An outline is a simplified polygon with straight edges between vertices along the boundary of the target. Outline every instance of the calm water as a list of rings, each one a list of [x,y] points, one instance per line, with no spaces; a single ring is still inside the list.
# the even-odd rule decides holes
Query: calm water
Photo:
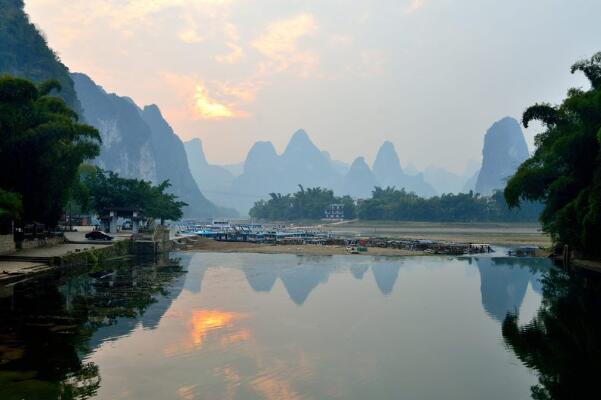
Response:
[[[539,394],[539,398],[579,398],[559,394],[571,394],[586,376],[586,368],[574,365],[598,360],[599,284],[585,276],[587,291],[571,289],[574,279],[549,267],[547,260],[496,258],[448,258],[438,257],[386,258],[347,256],[314,257],[288,255],[173,253],[171,262],[110,264],[92,273],[62,278],[57,286],[46,283],[0,289],[0,399],[98,398],[107,399],[526,399]],[[586,334],[588,342],[570,343],[568,338]],[[570,330],[562,318],[578,321]]]

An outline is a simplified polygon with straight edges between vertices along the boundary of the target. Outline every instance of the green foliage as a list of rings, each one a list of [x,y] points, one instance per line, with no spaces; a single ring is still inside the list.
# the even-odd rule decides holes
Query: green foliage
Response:
[[[0,189],[0,219],[5,218],[18,218],[22,211],[22,203],[21,198],[18,194]]]
[[[324,218],[325,209],[331,204],[344,204],[344,215],[345,219],[355,218],[356,212],[355,204],[352,198],[348,196],[338,197],[334,196],[333,191],[317,187],[305,189],[299,184],[299,191],[293,194],[284,195],[273,193],[269,194],[272,199],[257,201],[249,213],[252,217],[257,218],[271,220],[291,220],[308,219],[315,220]]]
[[[61,88],[57,81],[42,84],[41,89],[29,81],[8,76],[0,77],[0,171],[0,188],[20,194],[22,201],[22,220],[27,221],[38,221],[54,227],[68,200],[70,189],[76,179],[78,168],[83,161],[96,157],[99,153],[101,140],[98,131],[90,126],[77,123],[77,115],[68,107],[62,99],[44,94],[52,88]]]
[[[183,216],[182,208],[188,204],[178,200],[176,195],[167,192],[170,186],[169,181],[165,181],[156,186],[144,180],[120,178],[116,173],[89,166],[83,166],[79,172],[79,183],[75,186],[76,190],[73,191],[73,199],[82,209],[95,211],[101,216],[108,215],[109,211],[122,208],[138,210],[142,216],[161,219],[162,223],[165,219],[178,220]]]
[[[358,211],[359,219],[373,220],[435,221],[454,222],[501,222],[536,221],[540,213],[541,208],[539,204],[527,203],[519,210],[510,210],[504,200],[501,192],[496,192],[490,197],[482,197],[472,192],[456,194],[445,194],[426,199],[404,190],[397,190],[392,187],[383,188],[377,187],[372,193],[372,197],[359,203]]]
[[[566,98],[558,107],[547,104],[537,104],[527,109],[523,116],[523,122],[526,127],[533,119],[543,123],[545,130],[536,136],[537,149],[533,155],[520,166],[516,173],[508,182],[505,192],[505,198],[510,206],[517,206],[524,200],[544,202],[544,208],[541,218],[544,230],[549,233],[556,242],[565,243],[589,256],[600,257],[601,253],[601,158],[600,150],[601,132],[601,51],[588,60],[577,62],[572,68],[572,73],[579,71],[584,73],[591,83],[590,90],[576,89],[569,90]]]
[[[72,109],[79,113],[81,108],[75,92],[73,83],[68,70],[60,61],[57,56],[48,46],[45,38],[29,20],[23,9],[23,0],[0,0],[0,74],[4,73],[29,79],[37,83],[49,80],[58,80],[62,89],[59,94]]]

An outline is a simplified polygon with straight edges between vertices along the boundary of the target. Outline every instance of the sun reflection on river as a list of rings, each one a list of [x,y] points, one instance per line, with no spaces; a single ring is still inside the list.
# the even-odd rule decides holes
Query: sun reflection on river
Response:
[[[190,322],[191,329],[190,336],[191,334],[192,343],[197,347],[201,347],[206,336],[209,332],[227,327],[231,327],[234,321],[240,317],[240,315],[236,313],[213,310],[193,310]]]
[[[202,309],[190,311],[188,316],[175,312],[171,314],[172,317],[181,318],[185,320],[186,329],[188,333],[182,340],[177,343],[167,347],[164,351],[164,355],[168,357],[195,349],[198,350],[204,346],[209,335],[213,335],[218,338],[217,343],[222,349],[234,344],[247,341],[252,337],[251,331],[246,328],[241,328],[236,326],[237,322],[246,316],[240,313],[227,311]]]

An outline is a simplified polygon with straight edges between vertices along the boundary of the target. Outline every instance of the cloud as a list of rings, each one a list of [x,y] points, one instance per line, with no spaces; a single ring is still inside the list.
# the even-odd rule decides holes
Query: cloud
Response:
[[[204,37],[201,36],[195,27],[189,27],[179,32],[178,36],[181,41],[188,44],[192,44],[199,43],[203,41],[204,41]]]
[[[117,4],[113,1],[112,7],[114,11],[114,15],[119,23],[128,23],[134,20],[142,20],[154,14],[158,14],[170,8],[182,8],[187,9],[194,8],[204,14],[214,17],[220,13],[220,9],[231,4],[232,0],[141,0],[130,0],[123,5],[123,1]]]
[[[195,76],[164,73],[163,76],[173,92],[180,96],[180,103],[177,110],[169,110],[176,119],[211,120],[219,120],[248,117],[250,113],[240,110],[239,106],[250,102],[254,99],[258,87],[250,83],[235,84],[227,81],[211,81],[210,84]]]
[[[210,96],[207,89],[202,82],[198,82],[195,87],[194,100],[196,115],[199,119],[222,119],[247,116],[248,114],[244,112],[235,111],[231,105],[228,105]]]
[[[222,55],[218,55],[214,57],[216,61],[220,63],[231,64],[235,64],[239,62],[243,57],[244,53],[242,48],[239,43],[240,39],[238,31],[235,25],[231,23],[227,23],[224,29],[224,33],[227,39],[226,41],[226,45],[230,50],[229,54]]]
[[[410,4],[404,9],[404,13],[406,14],[410,14],[414,12],[423,6],[425,2],[425,0],[411,0]]]
[[[318,27],[315,18],[309,14],[302,14],[292,18],[279,20],[271,23],[262,35],[252,43],[252,46],[263,55],[269,59],[269,63],[263,64],[262,69],[267,70],[274,70],[278,72],[285,71],[289,69],[293,66],[297,67],[301,75],[307,75],[319,62],[319,57],[316,53],[299,49],[299,41],[305,37],[317,33]]]
[[[250,81],[234,84],[228,81],[216,82],[215,85],[219,94],[220,95],[233,100],[238,100],[245,103],[249,103],[255,100],[258,91],[265,83],[261,81],[254,81],[250,80]]]

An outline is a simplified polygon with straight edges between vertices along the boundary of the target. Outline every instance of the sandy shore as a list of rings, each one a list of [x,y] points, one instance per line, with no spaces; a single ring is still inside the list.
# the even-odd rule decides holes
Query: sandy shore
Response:
[[[198,238],[195,243],[191,243],[186,246],[185,251],[212,252],[234,253],[238,252],[270,254],[286,254],[309,255],[341,255],[348,254],[344,246],[314,245],[281,245],[259,244],[240,242],[221,242],[210,239]],[[364,255],[379,256],[377,255],[395,256],[424,255],[424,252],[385,248],[369,248],[368,253],[361,253]]]
[[[550,237],[542,232],[539,224],[513,223],[439,223],[417,222],[396,222],[352,221],[324,226],[324,229],[341,234],[381,237],[389,237],[411,239],[420,239],[466,243],[489,243],[493,245],[504,245],[509,246],[530,245],[542,247],[551,247]]]

